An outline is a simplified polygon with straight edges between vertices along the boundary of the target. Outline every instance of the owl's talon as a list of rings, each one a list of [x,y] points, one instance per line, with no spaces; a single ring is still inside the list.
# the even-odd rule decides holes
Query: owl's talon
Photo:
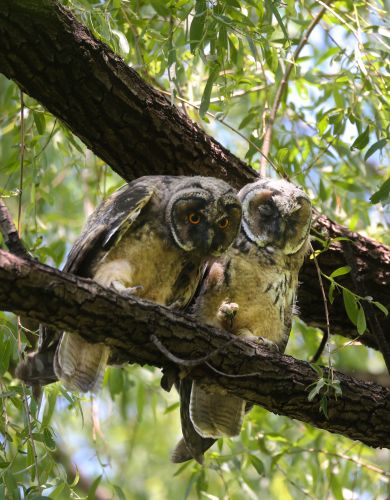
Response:
[[[274,351],[275,352],[279,352],[279,348],[277,344],[274,342],[270,340],[263,337],[256,337],[252,340],[255,340],[255,342],[262,346],[264,346],[270,350]]]
[[[143,286],[141,285],[130,287],[126,287],[119,281],[113,281],[111,284],[112,288],[119,293],[126,296],[130,296],[135,295],[143,290]]]
[[[237,313],[239,309],[239,305],[237,303],[231,302],[223,302],[219,308],[218,314],[221,315],[229,317],[234,317]]]
[[[239,309],[239,305],[237,303],[224,301],[221,305],[218,310],[217,317],[221,323],[223,327],[228,329],[232,328],[234,319]]]

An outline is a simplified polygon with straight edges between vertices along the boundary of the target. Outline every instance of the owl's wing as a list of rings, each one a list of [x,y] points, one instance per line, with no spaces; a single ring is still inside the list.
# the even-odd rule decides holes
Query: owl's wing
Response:
[[[118,243],[123,235],[136,220],[153,195],[153,186],[148,186],[144,183],[133,185],[126,185],[104,201],[90,217],[83,232],[73,246],[63,270],[82,276],[90,276],[90,265],[98,256],[107,251]],[[62,332],[41,325],[38,349],[35,353],[31,353],[17,368],[17,376],[29,385],[43,385],[55,381],[57,377],[53,369],[53,360]],[[78,344],[76,349],[81,349]]]
[[[87,275],[90,269],[90,263],[94,261],[99,254],[107,252],[110,248],[117,245],[122,237],[135,222],[154,194],[153,186],[149,186],[144,183],[137,185],[125,185],[110,197],[105,200],[90,217],[83,232],[73,246],[70,252],[63,270],[84,276]]]
[[[154,192],[153,186],[143,183],[134,182],[130,185],[126,185],[101,204],[88,220],[86,227],[82,234],[73,247],[64,270],[85,276],[93,276],[93,269],[110,249],[118,244],[124,234],[130,229],[152,197]],[[54,370],[59,379],[68,387],[73,390],[90,391],[97,391],[100,387],[110,352],[110,348],[102,344],[90,344],[77,335],[64,332],[59,343],[54,359]]]

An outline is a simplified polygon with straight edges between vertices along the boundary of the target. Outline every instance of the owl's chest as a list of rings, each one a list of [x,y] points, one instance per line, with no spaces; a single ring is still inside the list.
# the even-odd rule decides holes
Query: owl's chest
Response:
[[[110,268],[121,266],[122,272],[120,280],[126,287],[143,286],[137,296],[164,305],[169,305],[178,301],[178,307],[182,306],[182,302],[189,300],[197,283],[195,275],[197,270],[194,265],[188,263],[188,256],[180,249],[174,246],[168,238],[163,238],[145,226],[134,232],[130,232],[122,238],[118,245],[105,256],[103,266]]]
[[[205,300],[204,305],[208,309],[207,301],[215,311],[223,301],[238,303],[239,309],[233,323],[232,332],[237,333],[246,331],[253,335],[269,339],[277,343],[283,341],[285,337],[285,324],[286,316],[290,315],[294,297],[294,277],[291,271],[282,265],[268,265],[266,261],[260,263],[256,256],[238,254],[231,252],[229,258],[225,264],[224,280],[222,286],[214,289]]]

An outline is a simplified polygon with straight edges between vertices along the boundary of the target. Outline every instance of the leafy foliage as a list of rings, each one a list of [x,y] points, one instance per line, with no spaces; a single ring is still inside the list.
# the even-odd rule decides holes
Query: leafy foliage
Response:
[[[309,1],[195,0],[100,0],[63,0],[73,13],[148,81],[168,93],[173,101],[230,149],[258,169],[272,105],[289,63],[294,63],[273,127],[268,175],[275,175],[274,169],[306,188],[318,210],[351,228],[390,244],[388,175],[389,105],[386,95],[389,41],[384,2],[342,1],[329,4],[296,62],[292,56],[323,2]],[[22,350],[36,341],[36,326],[21,327],[13,316],[0,312],[0,498],[98,498],[104,488],[112,498],[256,498],[261,495],[271,498],[387,498],[389,452],[377,451],[256,408],[249,414],[239,440],[220,440],[207,456],[205,468],[191,462],[179,467],[169,464],[169,452],[180,435],[176,395],[161,392],[158,371],[136,367],[113,367],[107,371],[102,393],[97,399],[70,394],[57,384],[47,387],[39,404],[12,375]],[[121,180],[76,138],[36,102],[21,94],[17,86],[0,76],[0,194],[18,222],[19,205],[22,236],[28,248],[39,260],[60,267],[89,213],[103,197],[121,184]],[[333,337],[330,362],[338,369],[380,372],[383,368],[379,354]],[[350,269],[341,267],[325,278],[331,281],[330,302],[334,293],[342,293],[346,310],[359,335],[366,330],[363,302],[369,299],[384,315],[388,311],[373,298],[356,296],[342,285],[342,278]],[[321,332],[297,320],[287,352],[307,360],[317,347]],[[338,392],[337,382],[319,376],[317,385],[308,390],[308,397],[323,396],[323,389]]]

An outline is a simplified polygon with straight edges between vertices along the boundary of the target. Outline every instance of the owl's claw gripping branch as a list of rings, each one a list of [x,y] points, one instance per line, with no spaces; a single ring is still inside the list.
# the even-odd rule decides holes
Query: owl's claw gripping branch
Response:
[[[130,296],[135,295],[143,291],[144,287],[141,285],[134,286],[130,287],[126,287],[122,282],[118,281],[114,280],[111,285],[113,289],[114,289],[119,293],[126,296]]]

